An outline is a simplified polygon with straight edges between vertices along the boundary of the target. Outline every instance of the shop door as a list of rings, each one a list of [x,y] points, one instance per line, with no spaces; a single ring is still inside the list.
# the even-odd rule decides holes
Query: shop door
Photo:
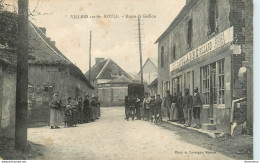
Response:
[[[212,63],[210,66],[210,108],[209,117],[212,118],[213,118],[213,112],[214,104],[218,103],[217,102],[216,98],[217,96],[216,97],[217,92],[216,75],[216,63]]]

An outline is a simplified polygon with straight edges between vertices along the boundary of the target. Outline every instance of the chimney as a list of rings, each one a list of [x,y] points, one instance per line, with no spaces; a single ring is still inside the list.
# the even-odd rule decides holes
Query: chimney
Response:
[[[46,36],[46,28],[44,27],[39,27],[39,28]]]
[[[56,42],[54,41],[50,41],[52,45],[54,45],[55,47]]]
[[[101,61],[105,59],[103,58],[95,58],[95,64],[99,63]]]
[[[186,0],[186,5],[192,1],[193,0]]]

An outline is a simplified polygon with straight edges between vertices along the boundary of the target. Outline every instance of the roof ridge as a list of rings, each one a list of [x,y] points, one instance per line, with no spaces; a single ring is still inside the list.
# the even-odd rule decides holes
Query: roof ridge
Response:
[[[108,64],[111,60],[109,57],[107,61],[101,70],[98,74],[96,78],[98,78],[103,72],[107,66]]]
[[[30,21],[30,24],[34,30],[41,39],[53,52],[64,60],[70,63],[72,63],[72,62],[59,54],[57,54],[59,53],[55,51],[43,38],[38,32],[32,24]],[[46,35],[40,30],[38,31],[42,32],[42,34]]]

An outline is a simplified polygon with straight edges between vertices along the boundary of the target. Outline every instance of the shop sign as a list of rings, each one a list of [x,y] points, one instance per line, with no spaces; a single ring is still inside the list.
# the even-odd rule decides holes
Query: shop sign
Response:
[[[191,51],[186,54],[182,57],[176,61],[170,64],[170,71],[176,70],[177,69],[194,60],[204,56],[213,51],[223,46],[228,43],[232,42],[233,40],[233,27],[231,27],[226,30],[222,32],[216,36],[212,38],[208,41],[202,45]]]

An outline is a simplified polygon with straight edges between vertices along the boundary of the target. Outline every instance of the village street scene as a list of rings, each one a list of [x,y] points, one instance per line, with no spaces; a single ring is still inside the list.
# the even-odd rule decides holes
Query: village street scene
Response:
[[[31,0],[0,0],[0,160],[196,160],[253,160],[253,145],[253,42],[253,0],[173,0],[134,1],[80,0],[76,2],[68,0],[59,1]]]

